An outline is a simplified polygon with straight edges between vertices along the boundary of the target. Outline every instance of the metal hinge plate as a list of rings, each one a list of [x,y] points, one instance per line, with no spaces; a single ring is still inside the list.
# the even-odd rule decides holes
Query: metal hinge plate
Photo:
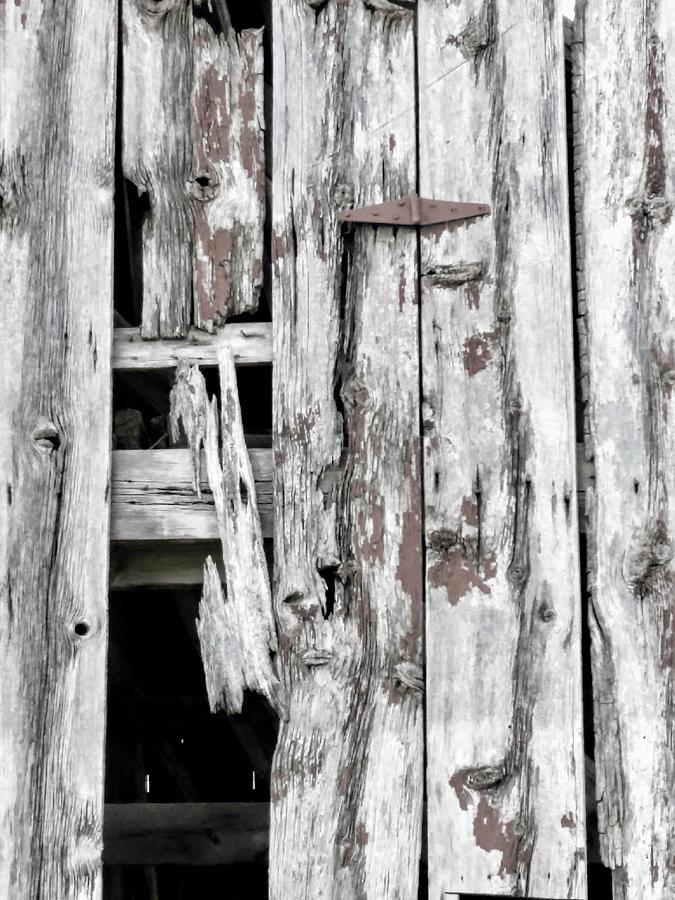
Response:
[[[421,226],[438,224],[490,214],[490,207],[486,204],[435,200],[423,198],[414,193],[399,200],[341,211],[338,215],[340,221],[401,226]]]

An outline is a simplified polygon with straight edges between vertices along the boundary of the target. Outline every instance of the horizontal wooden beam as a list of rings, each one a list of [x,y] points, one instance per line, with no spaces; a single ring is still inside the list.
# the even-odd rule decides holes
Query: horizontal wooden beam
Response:
[[[226,344],[233,354],[236,365],[269,365],[272,361],[272,324],[268,322],[260,323],[228,324],[213,334],[192,328],[184,340],[142,340],[138,328],[115,328],[114,333],[113,365],[114,371],[144,371],[175,368],[179,360],[186,359],[205,367],[216,367],[218,349]]]
[[[202,497],[198,498],[193,490],[191,454],[187,449],[166,450],[122,450],[113,452],[113,469],[111,539],[116,544],[150,542],[152,549],[124,548],[115,547],[111,567],[111,589],[146,586],[177,586],[201,583],[203,559],[206,553],[218,552],[218,529],[212,495],[204,476],[201,483]],[[256,484],[256,493],[264,537],[272,537],[273,529],[272,495],[273,459],[271,449],[248,448]],[[578,456],[579,504],[583,514],[585,489],[591,475],[591,465]],[[178,552],[171,542],[190,544]],[[210,542],[213,547],[196,546],[194,542]],[[169,542],[169,546],[160,546],[162,542]],[[585,530],[583,515],[581,529]]]
[[[213,497],[206,479],[206,466],[202,464],[201,498],[197,496],[193,488],[192,459],[190,449],[173,449],[169,450],[122,450],[113,452],[112,506],[111,511],[111,538],[113,542],[202,541],[218,541],[219,537]],[[255,481],[258,506],[264,537],[272,536],[272,480],[273,466],[271,449],[251,449],[249,451]]]
[[[264,862],[267,856],[269,823],[269,803],[154,803],[106,804],[104,820],[104,841],[103,862],[107,865],[157,865],[210,866],[243,863]]]

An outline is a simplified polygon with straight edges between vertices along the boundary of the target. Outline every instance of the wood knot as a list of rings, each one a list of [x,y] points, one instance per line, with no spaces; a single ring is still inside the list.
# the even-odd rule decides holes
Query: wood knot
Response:
[[[299,655],[302,662],[309,668],[325,666],[332,660],[333,656],[332,651],[325,649],[311,648],[301,652]]]
[[[59,449],[61,442],[61,437],[59,431],[52,421],[42,420],[35,427],[32,434],[32,439],[35,445],[39,450],[50,453]]]
[[[662,521],[657,520],[635,535],[624,562],[623,573],[625,581],[636,595],[643,596],[654,588],[656,579],[663,573],[665,567],[671,562],[673,554],[672,545],[666,525]]]
[[[428,542],[428,547],[430,551],[442,556],[446,555],[455,547],[460,543],[460,538],[458,532],[447,528],[443,528],[433,532],[429,535]]]
[[[494,31],[491,20],[482,12],[472,15],[457,39],[456,43],[463,57],[467,59],[481,55],[494,41]]]
[[[504,765],[492,765],[466,770],[464,781],[466,786],[474,790],[481,791],[496,787],[503,781],[505,774]]]
[[[333,195],[333,199],[340,212],[354,207],[354,191],[353,186],[347,183],[338,183],[335,188]]]
[[[181,0],[138,0],[139,9],[144,13],[152,17],[161,17],[180,4]]]
[[[344,405],[351,408],[364,407],[367,405],[370,395],[366,383],[355,376],[346,379],[340,391],[340,397]]]
[[[557,615],[554,609],[550,605],[546,603],[542,603],[538,610],[540,619],[544,622],[551,622],[555,620]]]
[[[201,202],[206,202],[215,198],[218,193],[220,184],[218,176],[214,170],[200,170],[188,184],[188,189],[191,196],[195,199]]]
[[[394,666],[394,679],[397,684],[403,686],[416,693],[422,694],[425,688],[424,677],[424,672],[422,666],[408,661],[401,661]]]

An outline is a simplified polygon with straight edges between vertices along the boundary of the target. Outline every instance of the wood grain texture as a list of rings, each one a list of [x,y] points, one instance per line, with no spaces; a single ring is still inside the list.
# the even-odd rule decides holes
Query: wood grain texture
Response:
[[[138,328],[116,328],[114,332],[113,357],[113,370],[124,372],[175,368],[181,360],[188,360],[202,367],[216,367],[218,351],[221,345],[227,345],[232,353],[236,365],[266,365],[272,363],[272,323],[249,323],[245,324],[229,324],[212,334],[191,328],[186,338],[179,340],[144,341]]]
[[[586,897],[584,771],[580,643],[581,618],[576,499],[572,325],[566,181],[563,24],[559,2],[464,2],[420,0],[418,26],[420,89],[420,192],[423,196],[492,204],[492,216],[421,232],[422,338],[424,410],[426,570],[427,779],[430,898],[447,892],[555,898]]]
[[[262,33],[257,30],[234,34],[224,4],[193,3],[185,0],[123,0],[123,94],[122,161],[124,174],[147,203],[142,236],[143,338],[179,338],[187,335],[190,322],[208,330],[224,322],[227,315],[254,309],[261,289],[264,203]]]
[[[274,321],[275,599],[284,682],[290,697],[290,720],[282,724],[272,770],[270,868],[270,897],[279,900],[294,898],[416,898],[423,802],[421,484],[419,437],[416,238],[413,230],[371,227],[342,232],[336,218],[341,208],[405,196],[415,187],[414,13],[390,2],[314,3],[297,0],[274,1],[274,196],[273,207]]]
[[[3,327],[0,342],[0,622],[0,897],[85,900],[100,898],[107,606],[108,508],[111,426],[111,359],[116,3],[102,0],[93,17],[86,3],[53,4],[38,1],[0,4],[0,281],[3,286]]]
[[[116,542],[209,541],[218,540],[219,534],[213,495],[206,476],[206,463],[203,453],[200,461],[201,479],[201,497],[197,497],[193,487],[192,455],[190,450],[175,449],[171,450],[122,450],[113,452],[113,469],[111,515],[111,539]],[[257,501],[264,537],[271,537],[273,530],[272,489],[273,465],[271,450],[250,449],[249,453],[255,480]]]
[[[664,1],[630,4],[602,0],[594,4],[579,3],[574,67],[575,163],[579,239],[580,333],[586,412],[587,455],[595,464],[595,489],[588,494],[589,583],[595,725],[595,750],[600,848],[603,860],[613,871],[613,896],[622,900],[661,900],[675,894],[675,762],[673,754],[675,727],[675,610],[673,588],[674,477],[670,456],[675,446],[671,398],[675,372],[675,272],[672,250],[673,161],[675,127],[668,113],[675,93],[675,9]]]
[[[210,557],[206,561],[202,596],[197,626],[211,711],[225,709],[230,714],[242,711],[244,690],[253,690],[263,695],[281,716],[287,716],[286,703],[281,685],[272,663],[272,656],[278,649],[267,563],[265,557],[252,468],[244,438],[234,363],[228,348],[222,348],[219,355],[219,370],[221,393],[220,416],[220,440],[216,397],[206,409],[205,455],[208,481],[213,494],[220,537],[225,580],[222,584],[216,565]]]

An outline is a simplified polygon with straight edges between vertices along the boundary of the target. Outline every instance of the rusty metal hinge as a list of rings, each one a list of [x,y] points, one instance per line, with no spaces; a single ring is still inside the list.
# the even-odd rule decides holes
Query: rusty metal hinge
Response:
[[[399,200],[343,211],[338,214],[339,221],[402,226],[419,226],[438,224],[490,214],[490,208],[488,204],[445,201],[422,198],[413,193]]]

